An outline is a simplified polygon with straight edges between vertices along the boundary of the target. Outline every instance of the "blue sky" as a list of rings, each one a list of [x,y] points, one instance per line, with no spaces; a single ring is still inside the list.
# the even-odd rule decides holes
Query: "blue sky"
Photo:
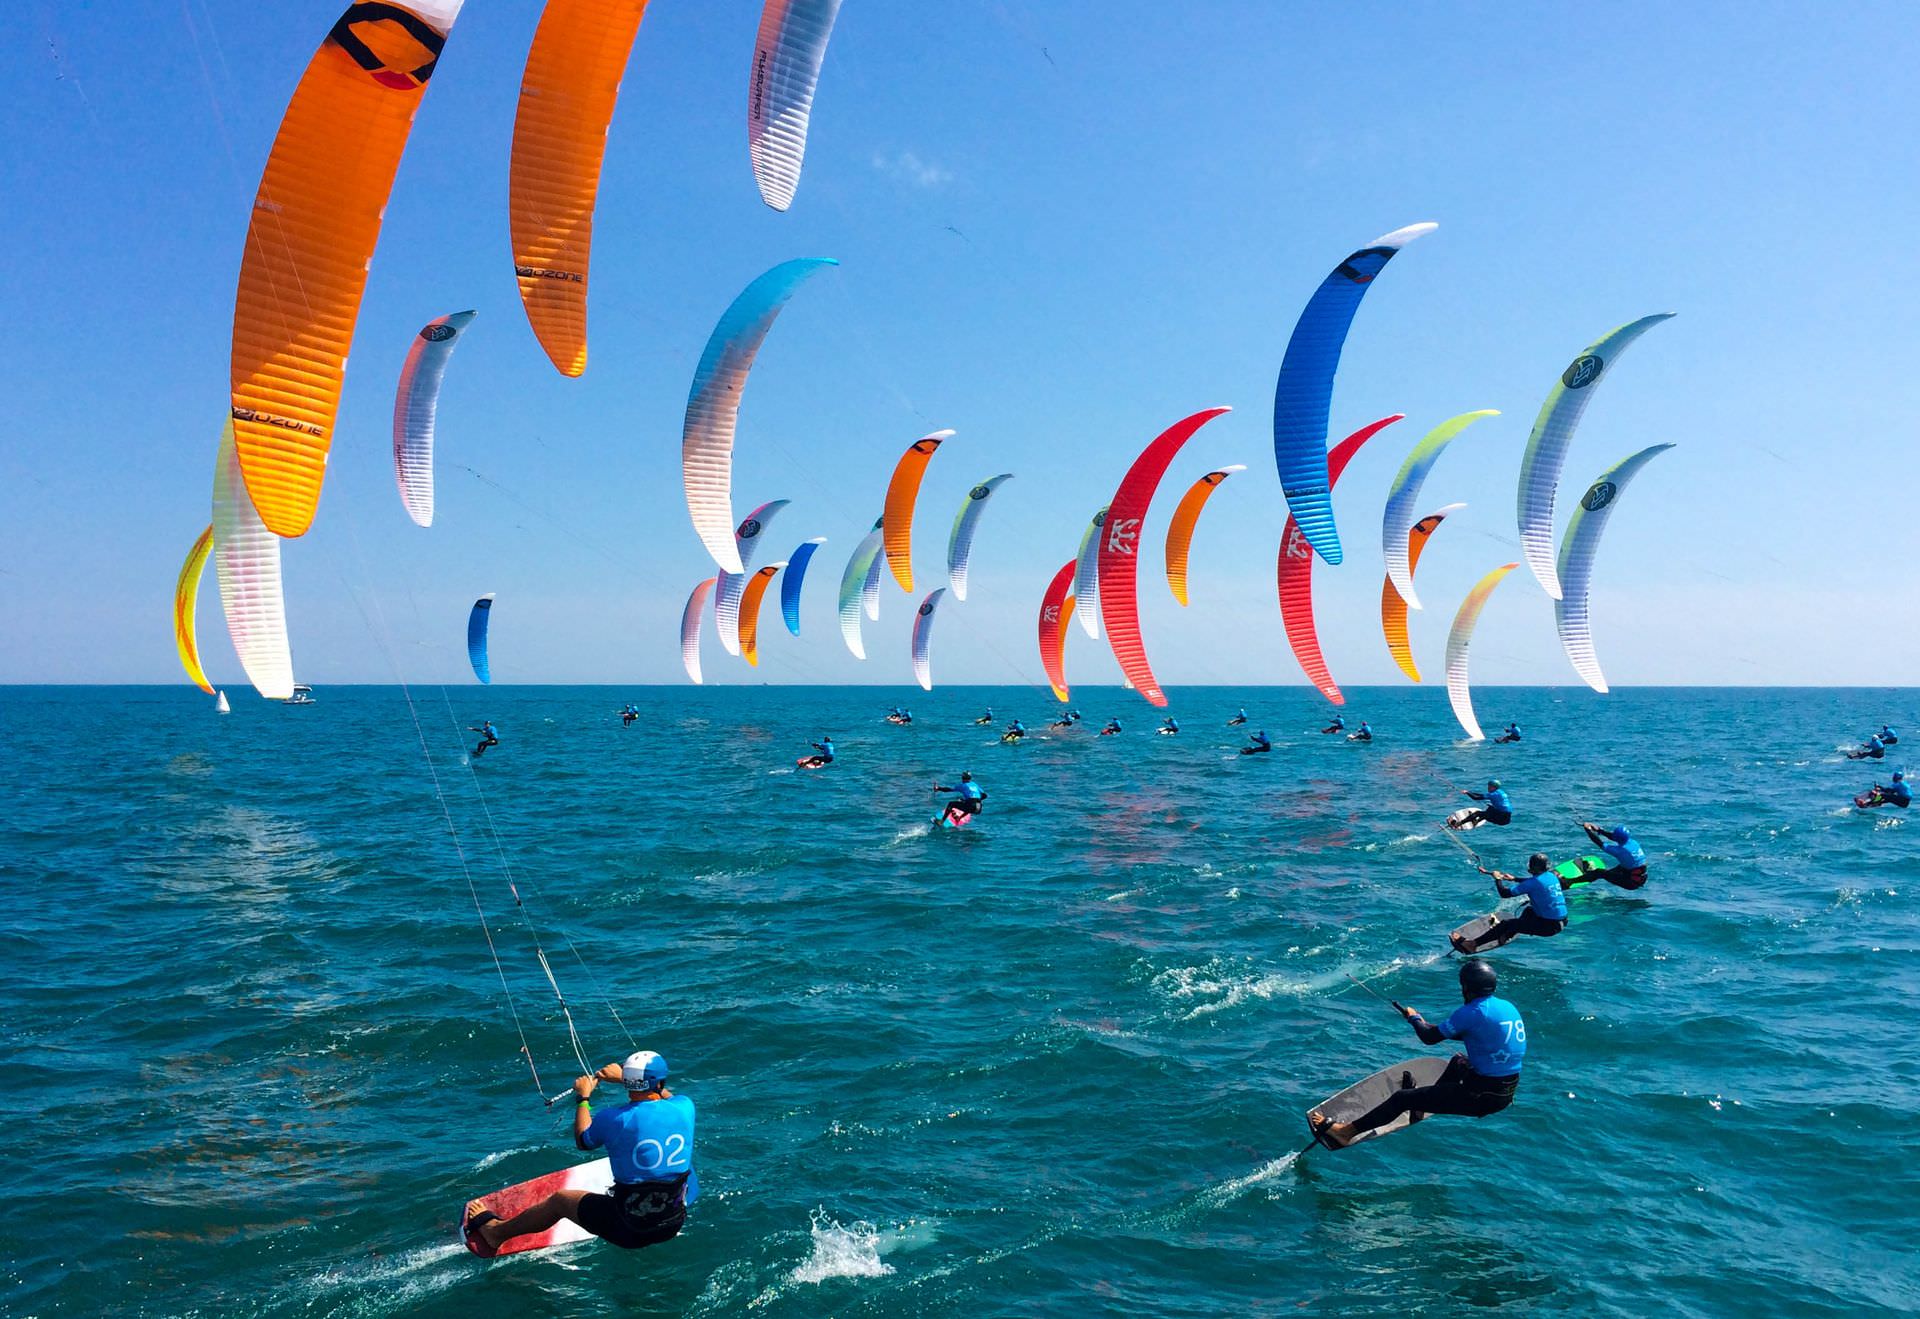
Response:
[[[746,393],[735,473],[736,509],[786,497],[773,552],[823,534],[798,641],[769,621],[757,672],[707,646],[708,681],[907,683],[911,600],[889,585],[861,665],[832,626],[832,589],[908,441],[952,426],[923,489],[916,573],[934,585],[951,515],[972,482],[1013,470],[982,525],[968,602],[943,609],[933,659],[938,682],[1040,681],[1033,622],[1041,591],[1141,446],[1174,419],[1213,403],[1236,409],[1198,434],[1169,475],[1145,535],[1156,546],[1179,490],[1213,465],[1249,465],[1216,495],[1194,545],[1191,609],[1176,606],[1149,557],[1141,574],[1147,644],[1163,683],[1299,682],[1274,603],[1273,562],[1283,516],[1269,432],[1273,376],[1300,305],[1338,258],[1375,235],[1421,219],[1441,226],[1394,261],[1361,308],[1334,393],[1334,438],[1386,412],[1407,412],[1348,469],[1336,504],[1349,561],[1316,579],[1326,656],[1343,684],[1399,681],[1378,633],[1379,516],[1387,481],[1428,426],[1472,407],[1503,410],[1456,441],[1427,481],[1422,507],[1466,500],[1421,563],[1415,651],[1435,671],[1451,610],[1481,572],[1513,558],[1517,459],[1546,388],[1582,345],[1640,314],[1676,311],[1609,372],[1570,453],[1559,516],[1596,473],[1647,443],[1677,441],[1631,488],[1609,530],[1593,597],[1599,655],[1614,683],[1900,683],[1920,635],[1920,600],[1902,568],[1915,490],[1909,371],[1916,164],[1908,91],[1920,44],[1906,6],[1669,5],[891,4],[847,0],[826,61],[801,192],[784,216],[759,203],[747,162],[743,107],[758,5],[655,2],[642,25],[614,121],[597,214],[587,375],[563,380],[541,355],[518,305],[506,241],[506,174],[516,92],[539,6],[531,0],[469,0],[423,104],[374,261],[317,525],[284,554],[296,671],[306,682],[466,681],[463,627],[472,597],[494,590],[493,673],[500,682],[680,681],[676,622],[688,588],[712,568],[687,520],[678,471],[680,415],[710,325],[752,276],[793,255],[837,256],[842,267],[803,289],[773,331]],[[8,387],[0,462],[0,682],[175,681],[169,594],[181,557],[208,518],[213,452],[225,406],[233,292],[250,201],[287,96],[335,14],[334,0],[35,3],[0,56],[14,127],[1,169]],[[393,385],[413,332],[436,314],[477,307],[441,396],[438,523],[413,527],[394,492],[389,448]],[[1520,571],[1493,597],[1475,643],[1476,682],[1573,683],[1544,597]],[[221,686],[242,686],[209,577],[199,622],[207,669]],[[1067,663],[1076,682],[1117,681],[1106,647],[1074,633]]]

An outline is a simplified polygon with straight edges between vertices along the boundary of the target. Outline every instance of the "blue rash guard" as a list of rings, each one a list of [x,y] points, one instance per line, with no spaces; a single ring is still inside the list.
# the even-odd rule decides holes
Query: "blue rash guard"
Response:
[[[1271,744],[1269,738],[1263,733],[1257,733],[1252,740],[1255,747],[1262,749],[1269,749]]]
[[[1568,919],[1568,907],[1557,875],[1550,870],[1538,875],[1528,875],[1510,887],[1513,893],[1527,898],[1531,910],[1544,919],[1558,921]]]
[[[977,801],[983,798],[984,794],[983,790],[976,781],[963,781],[957,788],[958,795],[963,799],[969,801]]]
[[[1505,1077],[1519,1075],[1526,1050],[1526,1034],[1521,1014],[1513,1004],[1496,996],[1489,995],[1464,1004],[1437,1027],[1445,1038],[1462,1041],[1465,1045],[1469,1067],[1483,1077]]]
[[[1613,859],[1617,867],[1631,870],[1645,867],[1647,863],[1644,851],[1638,842],[1629,836],[1625,842],[1614,841],[1610,839],[1601,844],[1601,851]]]
[[[1896,780],[1883,789],[1886,800],[1895,805],[1903,807],[1910,806],[1912,798],[1911,790],[1909,784],[1903,780]]]
[[[829,738],[819,743],[811,743],[816,749],[827,761],[831,762],[835,756],[833,740]]]
[[[588,1149],[606,1149],[616,1183],[633,1184],[668,1181],[691,1173],[695,1120],[694,1104],[690,1098],[675,1096],[661,1099],[632,1101],[595,1113],[579,1143]],[[690,1180],[687,1198],[690,1203],[697,1191]]]

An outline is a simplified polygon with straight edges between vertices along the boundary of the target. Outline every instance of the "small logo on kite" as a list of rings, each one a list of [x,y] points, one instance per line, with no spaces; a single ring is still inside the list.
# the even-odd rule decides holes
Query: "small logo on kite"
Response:
[[[933,437],[928,437],[915,441],[911,447],[914,452],[922,454],[932,454],[940,445],[943,440]]]
[[[918,610],[919,615],[924,616],[930,615],[933,611],[933,605],[932,601],[927,601],[922,603]]]
[[[445,34],[406,7],[377,0],[363,0],[349,5],[330,31],[328,39],[380,85],[398,91],[413,91],[429,81],[445,42]]]
[[[1294,559],[1306,559],[1311,557],[1311,548],[1296,523],[1289,528],[1282,550],[1286,557]]]
[[[1597,511],[1611,502],[1617,493],[1617,486],[1612,481],[1599,481],[1589,488],[1580,501],[1583,508],[1588,511]]]
[[[1357,284],[1365,285],[1371,282],[1398,249],[1389,247],[1375,247],[1357,251],[1351,254],[1336,268],[1335,273]]]
[[[748,518],[740,524],[736,532],[737,538],[743,540],[755,538],[762,529],[762,525],[758,519]]]
[[[983,485],[977,485],[969,491],[969,499],[976,501],[981,500],[989,496],[991,492],[987,486]]]
[[[1593,354],[1585,354],[1573,361],[1561,376],[1563,385],[1570,390],[1583,388],[1598,379],[1604,369],[1604,359]]]
[[[1060,606],[1054,605],[1048,605],[1043,608],[1042,615],[1043,621],[1056,624],[1059,620]]]
[[[1108,510],[1102,509],[1093,516],[1092,521],[1092,525],[1096,527],[1104,526]]]
[[[1130,555],[1135,553],[1141,520],[1136,518],[1118,519],[1111,524],[1107,538],[1107,547],[1112,553]]]
[[[442,342],[454,338],[458,331],[450,325],[442,322],[425,326],[420,332],[420,337],[429,342]]]

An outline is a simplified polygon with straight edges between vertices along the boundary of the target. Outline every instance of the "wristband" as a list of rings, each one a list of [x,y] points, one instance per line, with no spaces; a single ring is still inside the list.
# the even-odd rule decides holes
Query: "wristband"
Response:
[[[590,1102],[590,1098],[583,1096],[576,1096],[576,1105],[588,1105]]]

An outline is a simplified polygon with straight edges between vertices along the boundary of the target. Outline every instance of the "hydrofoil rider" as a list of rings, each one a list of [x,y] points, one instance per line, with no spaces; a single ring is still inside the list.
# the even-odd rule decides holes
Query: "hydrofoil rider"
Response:
[[[1270,753],[1272,749],[1271,742],[1263,730],[1249,736],[1249,745],[1240,749],[1240,753],[1244,755],[1264,753]]]
[[[996,721],[992,708],[990,706],[985,709],[984,713],[976,718],[973,722],[976,725],[989,725]]]
[[[476,759],[483,755],[487,748],[500,744],[495,728],[489,720],[483,720],[483,724],[479,726],[469,726],[468,731],[473,731],[481,734],[481,738],[472,751],[471,756]]]
[[[1001,742],[1006,743],[1013,743],[1024,738],[1028,730],[1021,720],[1015,718],[1007,726],[1001,736]]]
[[[1370,724],[1363,720],[1358,729],[1353,733],[1348,735],[1347,741],[1368,742],[1374,739]]]
[[[1109,720],[1107,724],[1101,731],[1099,735],[1102,736],[1117,735],[1123,731],[1120,721],[1116,717]]]
[[[1878,733],[1869,736],[1865,744],[1853,751],[1847,752],[1847,758],[1854,760],[1871,758],[1876,759],[1883,759],[1885,754],[1884,742]]]
[[[1346,728],[1343,715],[1335,714],[1328,726],[1319,731],[1323,734],[1335,734],[1343,732]]]
[[[1158,735],[1177,735],[1180,731],[1177,721],[1173,716],[1163,717],[1163,723],[1157,731]]]
[[[803,758],[798,762],[801,766],[809,768],[820,768],[832,763],[835,758],[834,742],[831,736],[823,736],[821,741],[809,743],[815,748],[817,754]]]
[[[1911,805],[1912,797],[1911,787],[1907,781],[1904,769],[1893,772],[1891,783],[1884,786],[1876,782],[1866,796],[1868,805],[1875,806],[1888,805],[1905,809]]]
[[[1521,733],[1517,723],[1510,722],[1506,729],[1494,739],[1495,743],[1516,743],[1522,740]]]
[[[1484,823],[1500,826],[1510,825],[1513,817],[1510,798],[1498,780],[1488,780],[1485,793],[1466,791],[1461,794],[1472,800],[1484,803],[1482,807],[1473,810],[1456,822],[1449,820],[1446,827],[1458,829],[1474,823]]]
[[[1245,725],[1248,721],[1248,716],[1244,708],[1240,708],[1234,717],[1230,718],[1227,722],[1227,726],[1231,727]]]
[[[1582,821],[1582,827],[1589,837],[1612,861],[1612,866],[1598,872],[1591,878],[1603,878],[1621,888],[1638,889],[1647,882],[1648,870],[1644,850],[1623,825],[1602,831],[1596,824]]]
[[[498,1219],[480,1198],[468,1203],[462,1231],[470,1251],[490,1257],[509,1239],[547,1230],[563,1219],[571,1220],[594,1235],[623,1248],[635,1249],[667,1241],[679,1233],[685,1221],[687,1205],[697,1198],[697,1181],[693,1180],[694,1106],[691,1099],[674,1095],[666,1088],[667,1064],[658,1054],[643,1049],[595,1074],[575,1079],[575,1145],[582,1151],[605,1149],[614,1175],[610,1193],[559,1190],[508,1220]],[[589,1100],[598,1081],[622,1083],[628,1102],[593,1114]]]
[[[949,822],[957,824],[965,817],[976,815],[982,810],[986,794],[969,771],[963,771],[958,784],[953,786],[937,784],[932,790],[936,792],[955,792],[958,796],[944,808],[943,815]]]
[[[1552,873],[1552,863],[1545,853],[1535,853],[1528,859],[1528,875],[1523,878],[1479,866],[1480,872],[1491,877],[1501,898],[1525,897],[1528,905],[1514,916],[1499,920],[1483,934],[1470,941],[1457,936],[1450,937],[1454,948],[1463,954],[1472,954],[1489,945],[1497,946],[1517,935],[1552,937],[1565,929],[1568,918],[1568,909],[1559,877]]]
[[[1361,1133],[1389,1123],[1405,1113],[1486,1117],[1509,1106],[1517,1089],[1527,1045],[1523,1017],[1512,1003],[1495,996],[1498,975],[1484,959],[1474,958],[1463,963],[1458,974],[1464,1004],[1438,1026],[1428,1023],[1416,1010],[1395,1004],[1424,1044],[1433,1045],[1452,1039],[1465,1043],[1466,1056],[1456,1055],[1434,1085],[1393,1090],[1384,1101],[1352,1123],[1331,1122],[1318,1110],[1308,1116],[1317,1139],[1331,1148],[1340,1149]]]

